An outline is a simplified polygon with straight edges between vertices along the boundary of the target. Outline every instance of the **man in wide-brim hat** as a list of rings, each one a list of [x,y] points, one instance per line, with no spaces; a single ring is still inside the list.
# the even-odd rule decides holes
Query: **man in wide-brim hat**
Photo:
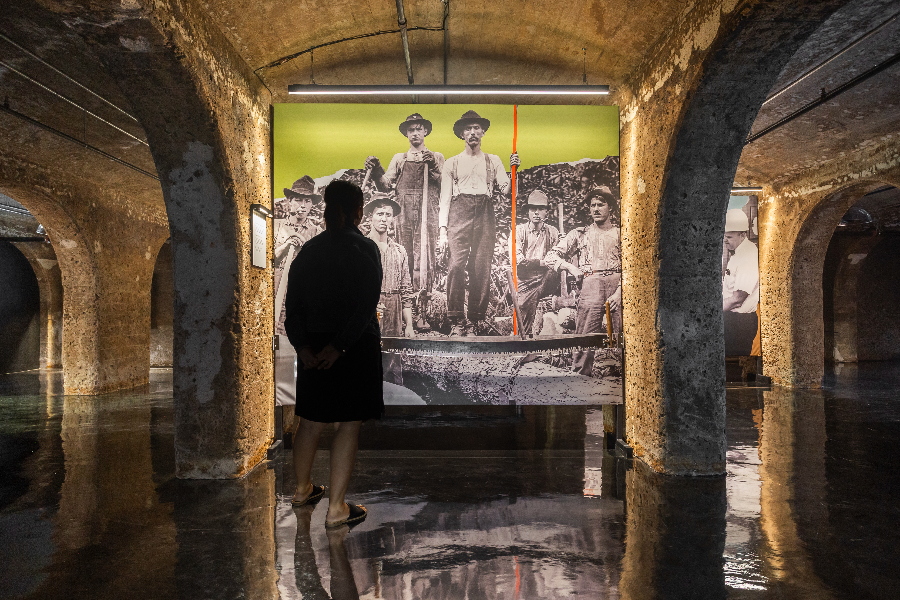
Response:
[[[363,211],[365,217],[371,217],[373,211],[385,205],[391,209],[391,217],[397,217],[401,212],[401,206],[392,198],[390,194],[380,192],[376,192],[371,195],[370,199],[365,205]]]
[[[397,240],[406,250],[408,258],[408,266],[413,287],[418,294],[414,309],[418,314],[416,328],[423,331],[430,328],[424,319],[425,310],[434,282],[435,253],[436,247],[441,175],[444,159],[442,153],[430,151],[425,144],[425,137],[432,132],[432,122],[417,113],[413,113],[400,123],[398,129],[409,141],[408,151],[393,155],[386,172],[376,156],[368,156],[364,168],[372,170],[372,180],[381,192],[393,190],[401,210],[394,222]]]
[[[280,405],[295,404],[294,362],[296,358],[294,350],[288,340],[284,325],[285,315],[285,298],[289,268],[305,243],[323,231],[309,216],[312,207],[323,199],[317,192],[315,181],[308,174],[294,182],[290,188],[284,188],[285,206],[288,214],[286,218],[274,219],[274,252],[275,326],[276,334],[280,336],[275,358],[276,402]]]
[[[380,326],[382,335],[386,337],[414,337],[412,310],[413,292],[408,265],[408,258],[404,247],[389,236],[390,226],[401,212],[401,206],[387,194],[375,193],[364,208],[364,213],[371,221],[371,228],[368,237],[376,242],[380,250],[383,274],[380,307],[381,313]],[[402,385],[402,365],[395,359],[400,357],[390,356],[384,361],[384,379]]]
[[[274,220],[274,282],[277,300],[282,278],[305,242],[322,232],[321,228],[308,218],[313,205],[321,201],[322,197],[316,191],[316,183],[310,176],[306,175],[294,182],[290,188],[284,188],[288,214],[287,218]],[[284,327],[284,309],[283,304],[276,307],[276,334],[285,335]]]
[[[454,133],[466,143],[463,151],[447,160],[443,168],[440,203],[438,247],[443,250],[449,247],[449,258],[447,282],[447,313],[452,325],[451,335],[469,335],[469,323],[479,323],[485,319],[490,299],[490,276],[496,233],[493,199],[494,190],[498,187],[504,195],[510,190],[510,179],[499,156],[482,152],[481,141],[491,122],[469,109],[453,126]],[[510,165],[520,165],[518,155],[514,153],[510,156]],[[468,279],[468,300],[466,304],[467,275]]]
[[[547,296],[558,294],[559,286],[559,278],[555,270],[549,267],[545,261],[546,255],[559,241],[559,231],[551,224],[547,223],[550,205],[548,196],[542,190],[534,190],[528,196],[524,207],[528,215],[528,223],[516,227],[517,296],[522,319],[523,328],[526,333],[532,332],[538,301]]]
[[[621,331],[622,323],[621,261],[620,230],[613,217],[618,211],[618,199],[606,185],[592,188],[586,195],[585,200],[589,205],[592,222],[589,226],[574,228],[555,246],[548,252],[545,262],[557,271],[565,270],[583,282],[576,310],[576,334],[601,333],[608,300],[612,319],[612,330],[616,335]],[[580,351],[573,354],[573,370],[589,377],[592,371],[594,351]]]

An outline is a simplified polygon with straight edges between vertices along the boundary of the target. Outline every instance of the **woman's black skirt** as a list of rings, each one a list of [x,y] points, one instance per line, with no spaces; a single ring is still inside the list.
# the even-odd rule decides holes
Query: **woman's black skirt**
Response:
[[[382,380],[383,376],[380,338],[372,334],[363,334],[359,340],[328,369],[305,370],[298,356],[298,372],[295,413],[306,420],[325,423],[356,421],[380,418],[384,411]],[[317,353],[336,336],[332,333],[308,333],[313,351]]]

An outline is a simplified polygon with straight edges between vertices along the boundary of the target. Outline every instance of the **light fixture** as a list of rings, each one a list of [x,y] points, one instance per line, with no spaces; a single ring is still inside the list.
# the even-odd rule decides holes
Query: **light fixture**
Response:
[[[763,191],[763,187],[759,186],[748,186],[744,187],[734,187],[730,190],[732,195],[739,195],[749,193],[757,193]]]
[[[293,84],[288,86],[288,93],[292,95],[609,95],[609,85],[548,85],[544,86],[532,85],[371,85],[347,85]]]
[[[43,235],[45,234],[45,230],[42,224],[38,224],[38,229],[37,227],[36,233],[39,235]]]
[[[251,211],[259,213],[266,217],[274,218],[273,213],[266,207],[260,204],[250,204]]]

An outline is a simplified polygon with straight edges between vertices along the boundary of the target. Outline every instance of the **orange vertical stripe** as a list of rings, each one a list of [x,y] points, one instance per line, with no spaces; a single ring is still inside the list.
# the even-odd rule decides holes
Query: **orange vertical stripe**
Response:
[[[511,214],[512,238],[511,243],[512,253],[511,258],[513,281],[516,291],[517,289],[516,250],[516,166],[512,165],[511,168],[512,183],[511,181]],[[513,145],[513,153],[516,153],[517,137],[517,105],[514,105],[514,122]],[[514,306],[513,315],[513,334],[517,336],[517,319]]]

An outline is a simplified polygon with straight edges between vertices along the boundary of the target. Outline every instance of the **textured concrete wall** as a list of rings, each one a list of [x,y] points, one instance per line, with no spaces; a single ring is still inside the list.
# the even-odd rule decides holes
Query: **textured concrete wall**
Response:
[[[859,318],[857,326],[859,360],[887,360],[900,358],[900,237],[895,236],[881,236],[864,261],[857,280]]]
[[[58,260],[51,244],[25,243],[15,243],[17,247],[29,261],[37,279],[40,292],[40,366],[48,368],[62,368],[62,325],[63,305],[62,278]]]
[[[830,240],[842,216],[865,194],[887,183],[894,185],[900,184],[900,144],[889,137],[886,143],[852,156],[826,162],[819,169],[807,171],[803,176],[780,182],[776,188],[767,188],[760,201],[760,263],[761,327],[764,373],[780,385],[815,388],[821,386],[825,360],[822,282],[824,260]]]
[[[274,430],[271,270],[250,267],[250,204],[270,205],[269,150],[269,95],[210,19],[206,9],[192,2],[175,0],[147,3],[146,11],[137,3],[94,3],[88,20],[77,25],[128,98],[146,133],[163,189],[171,234],[175,285],[174,348],[175,439],[178,476],[192,478],[225,478],[242,476],[264,457]]]
[[[171,367],[173,363],[173,328],[174,306],[174,285],[171,246],[168,242],[163,244],[158,253],[154,269],[151,290],[150,339],[150,367]]]
[[[809,34],[843,2],[700,2],[691,6],[634,78],[632,97],[622,103],[622,158],[624,313],[628,350],[626,370],[627,437],[638,455],[656,470],[672,473],[712,474],[725,472],[724,353],[720,266],[725,209],[742,147],[760,105],[784,65]]]

